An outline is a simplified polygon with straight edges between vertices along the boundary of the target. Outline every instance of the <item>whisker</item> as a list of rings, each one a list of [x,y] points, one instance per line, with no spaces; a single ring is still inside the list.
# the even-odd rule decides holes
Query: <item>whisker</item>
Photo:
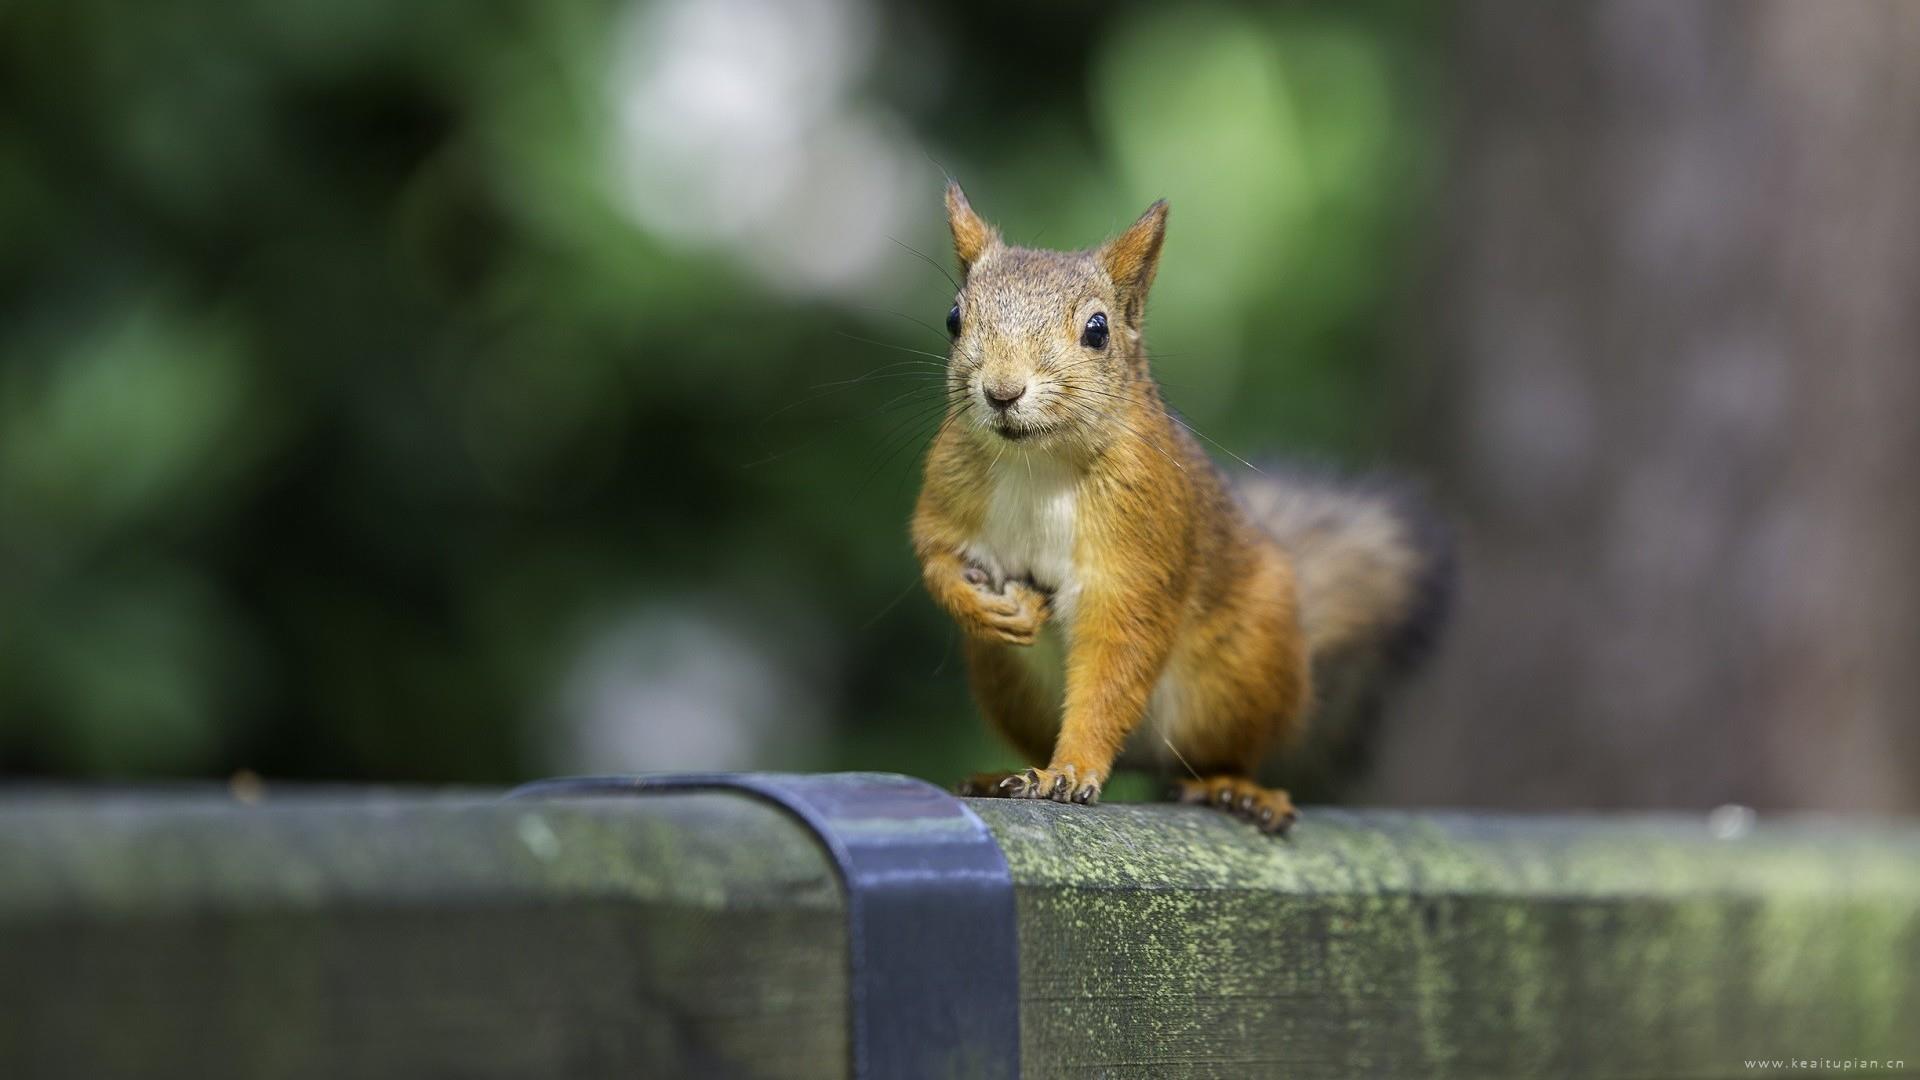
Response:
[[[921,259],[945,277],[956,291],[960,291],[962,287],[942,265],[929,256],[892,236],[888,236],[889,240],[898,246]]]
[[[1183,473],[1188,471],[1185,463],[1175,458],[1165,447],[1162,442],[1123,417],[1109,413],[1105,414],[1099,412],[1086,403],[1062,397],[1060,401],[1062,405],[1071,409],[1085,422],[1091,425],[1106,424],[1118,427],[1121,431],[1142,441],[1159,453]]]
[[[930,451],[933,444],[956,418],[959,414],[958,407],[948,413],[928,436],[922,440],[912,459],[917,462],[923,460]],[[907,481],[913,474],[913,470],[903,470],[896,484],[895,494],[897,498]]]
[[[912,405],[930,405],[937,400],[943,404],[952,404],[961,400],[950,392],[941,392],[937,394],[932,388],[918,387],[895,396],[871,411],[876,414]]]
[[[838,380],[831,380],[813,385],[817,387],[855,383],[873,375],[898,369],[922,369],[937,373],[945,373],[946,365],[920,359],[896,360],[876,367],[861,375]]]
[[[906,598],[920,582],[917,578],[911,581],[888,603],[877,613],[859,627],[860,633],[870,630]]]
[[[914,316],[887,308],[871,305],[860,305],[856,304],[851,306],[859,310],[890,315],[910,322],[927,330],[944,342],[949,341],[949,336],[944,329],[937,327]]]
[[[1160,736],[1168,748],[1184,768],[1197,780],[1201,779],[1200,775],[1180,752],[1169,737],[1162,732]]]
[[[1223,443],[1202,431],[1187,421],[1172,407],[1163,405],[1164,412],[1169,419],[1197,437],[1210,443],[1237,462],[1256,473],[1264,475],[1264,471]],[[1058,381],[1060,385],[1080,393],[1104,397],[1114,400],[1130,400],[1125,396],[1103,388],[1089,386],[1063,378]],[[1057,370],[1070,370],[1079,364],[1065,366]]]
[[[754,430],[759,432],[783,415],[797,408],[817,402],[858,386],[901,378],[924,379],[923,383],[893,397],[876,407],[863,410],[860,414],[825,424],[821,430],[789,447],[769,452],[763,456],[741,463],[741,469],[755,469],[783,460],[822,441],[828,433],[845,428],[861,419],[916,405],[924,405],[938,398],[938,407],[943,407],[964,397],[965,388],[942,384],[940,376],[945,373],[944,365],[925,365],[940,371],[888,371],[901,366],[925,363],[925,361],[897,361],[856,377],[817,385],[821,389],[777,408],[756,423]]]
[[[903,419],[892,428],[880,439],[880,446],[884,448],[890,446],[894,447],[882,460],[882,466],[898,452],[901,447],[911,443],[912,439],[911,433],[901,440],[901,432],[910,432],[914,425],[925,421],[937,413],[952,413],[952,401],[942,401],[934,404],[927,405]]]
[[[1217,440],[1201,431],[1186,421],[1169,407],[1167,414],[1170,419],[1193,434],[1215,446],[1238,462],[1256,473],[1264,475],[1264,471]]]
[[[892,449],[869,471],[855,490],[857,494],[863,492],[907,446],[915,445],[916,437],[910,433],[907,437],[896,442]],[[953,411],[949,411],[927,438],[920,443],[923,447],[930,444],[960,413]],[[925,417],[915,417],[914,423],[922,421]]]
[[[895,374],[879,374],[885,369],[877,369],[865,375],[851,379],[817,384],[806,389],[816,391],[777,408],[756,422],[756,430],[761,429],[777,418],[794,409],[826,398],[871,381],[880,381],[903,377],[922,378],[932,381],[938,376],[930,372],[907,372]]]
[[[944,364],[950,359],[946,355],[860,336],[836,330],[837,335],[859,342],[931,358]]]
[[[930,381],[942,381],[943,372],[933,371],[904,371],[888,372],[877,370],[857,377],[812,384],[804,389],[811,391],[824,390],[829,392],[840,389],[850,388],[868,383],[909,378]]]

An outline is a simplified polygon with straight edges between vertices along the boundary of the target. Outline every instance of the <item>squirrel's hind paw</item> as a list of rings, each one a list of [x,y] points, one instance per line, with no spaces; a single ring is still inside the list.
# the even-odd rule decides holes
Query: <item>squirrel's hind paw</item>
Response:
[[[1286,835],[1297,819],[1297,812],[1286,791],[1266,788],[1243,776],[1221,775],[1198,779],[1177,780],[1170,795],[1176,802],[1205,805],[1231,814],[1256,825],[1265,833]]]
[[[1021,774],[1007,770],[975,773],[959,782],[954,789],[956,794],[965,797],[1010,797],[1009,793],[1001,786],[1007,781]]]

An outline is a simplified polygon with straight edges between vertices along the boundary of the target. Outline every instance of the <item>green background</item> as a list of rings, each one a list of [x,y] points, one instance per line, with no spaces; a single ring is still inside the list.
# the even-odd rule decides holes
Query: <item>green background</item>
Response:
[[[1434,17],[1421,5],[1098,5],[614,4],[575,0],[399,6],[362,0],[229,0],[142,5],[78,0],[0,7],[0,774],[102,777],[225,776],[491,782],[592,767],[875,767],[941,778],[1006,759],[971,716],[950,625],[920,594],[905,532],[933,369],[889,364],[944,351],[938,325],[952,297],[939,190],[950,173],[1014,242],[1089,247],[1163,195],[1174,207],[1149,333],[1170,398],[1201,430],[1242,455],[1297,452],[1360,465],[1392,459],[1407,400],[1388,329],[1433,177]]]

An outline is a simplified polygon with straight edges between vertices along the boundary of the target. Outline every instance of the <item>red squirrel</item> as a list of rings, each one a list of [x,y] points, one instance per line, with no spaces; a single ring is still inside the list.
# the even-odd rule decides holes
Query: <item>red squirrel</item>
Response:
[[[1012,246],[974,212],[958,185],[948,185],[945,204],[962,282],[949,314],[948,416],[929,451],[910,533],[929,593],[964,630],[971,687],[986,718],[1032,765],[1018,772],[979,774],[960,785],[964,794],[1094,803],[1118,762],[1173,777],[1172,797],[1225,809],[1270,832],[1285,833],[1297,815],[1288,793],[1255,780],[1263,760],[1295,749],[1354,701],[1367,700],[1432,637],[1443,613],[1453,566],[1445,533],[1422,506],[1394,489],[1287,472],[1229,480],[1166,405],[1150,369],[1141,329],[1167,226],[1168,204],[1156,201],[1130,228],[1093,250],[1058,252]]]

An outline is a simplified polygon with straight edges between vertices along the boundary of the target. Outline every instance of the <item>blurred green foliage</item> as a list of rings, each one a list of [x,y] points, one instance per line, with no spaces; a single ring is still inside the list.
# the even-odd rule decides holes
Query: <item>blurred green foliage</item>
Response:
[[[899,245],[857,246],[794,210],[700,239],[674,235],[675,207],[636,214],[626,189],[689,159],[633,147],[619,80],[679,48],[657,10],[595,0],[396,6],[359,0],[69,0],[0,6],[0,773],[128,777],[257,771],[303,777],[497,782],[582,763],[564,747],[584,655],[647,612],[694,612],[782,675],[755,699],[750,761],[796,767],[875,767],[943,777],[1005,759],[970,716],[950,627],[920,596],[904,535],[920,442],[935,425],[899,348],[937,352],[951,285],[905,247],[947,262],[938,190],[947,169],[1015,242],[1090,245],[1162,195],[1175,207],[1151,334],[1171,397],[1201,429],[1243,454],[1300,449],[1365,461],[1392,430],[1396,379],[1384,346],[1394,287],[1426,181],[1431,14],[1409,3],[1305,6],[923,4],[883,10],[817,0],[799,6],[843,27],[815,128],[768,146],[714,146],[746,169],[712,182],[772,183],[780,144],[819,155],[883,144]],[[777,6],[734,0],[679,14],[763,27]],[[666,679],[657,637],[640,636],[634,680]],[[807,268],[831,249],[861,271],[822,285]],[[671,137],[699,147],[710,132],[691,116]]]

